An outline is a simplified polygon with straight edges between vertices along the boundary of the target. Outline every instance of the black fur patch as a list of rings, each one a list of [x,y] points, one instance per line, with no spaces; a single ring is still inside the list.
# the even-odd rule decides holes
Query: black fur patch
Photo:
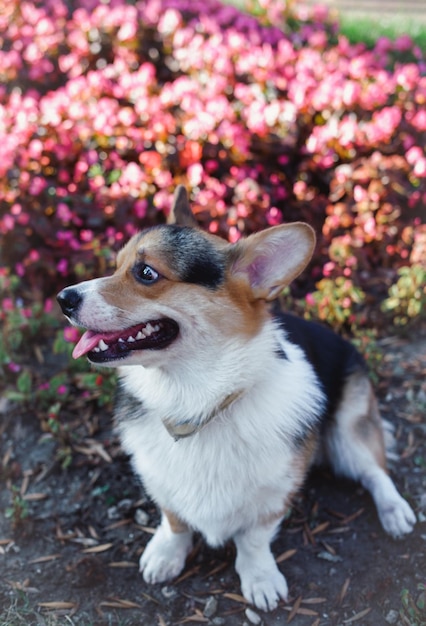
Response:
[[[183,281],[201,285],[211,289],[219,287],[224,282],[225,268],[225,263],[223,255],[197,230],[187,227],[176,226],[172,225],[165,230],[165,238],[167,243],[167,247],[171,249],[170,261],[177,270]]]
[[[297,345],[302,349],[317,375],[321,384],[327,400],[323,421],[325,422],[327,417],[332,417],[342,397],[344,386],[349,376],[358,371],[367,372],[365,361],[353,345],[325,326],[315,322],[308,321],[286,313],[279,313],[275,316],[286,333],[289,341]]]
[[[225,256],[219,251],[196,229],[190,227],[174,225],[154,227],[161,229],[164,242],[164,255],[168,264],[176,271],[183,282],[201,285],[210,289],[216,289],[224,282],[225,274]]]

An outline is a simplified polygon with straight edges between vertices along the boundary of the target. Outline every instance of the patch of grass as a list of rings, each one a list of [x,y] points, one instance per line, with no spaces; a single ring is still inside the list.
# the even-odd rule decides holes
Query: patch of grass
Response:
[[[409,35],[414,43],[423,49],[426,49],[426,19],[420,20],[400,14],[382,16],[373,14],[373,15],[350,14],[339,16],[340,26],[339,30],[341,34],[345,35],[351,43],[363,43],[372,48],[380,37],[385,37],[394,40],[403,35]]]
[[[373,47],[379,37],[385,37],[394,40],[403,35],[409,35],[414,43],[424,50],[426,50],[426,14],[423,13],[420,20],[412,16],[407,16],[397,10],[395,14],[355,13],[342,13],[333,11],[333,16],[337,13],[339,24],[339,32],[348,38],[351,43],[364,43],[369,47]],[[224,4],[229,4],[235,6],[241,10],[248,10],[249,2],[246,0],[224,0]],[[252,8],[255,3],[251,2]],[[307,4],[314,4],[313,1]]]
[[[27,594],[22,591],[19,591],[11,597],[10,605],[8,607],[4,607],[0,615],[0,626],[37,626],[44,623],[48,626],[53,626],[52,621],[42,621],[42,618],[32,610]],[[58,626],[58,622],[56,622],[56,626]]]
[[[11,503],[10,507],[6,508],[5,513],[5,517],[12,520],[12,524],[14,528],[20,526],[28,516],[29,513],[28,508],[28,503],[23,499],[21,495],[18,487],[12,485],[11,492]]]

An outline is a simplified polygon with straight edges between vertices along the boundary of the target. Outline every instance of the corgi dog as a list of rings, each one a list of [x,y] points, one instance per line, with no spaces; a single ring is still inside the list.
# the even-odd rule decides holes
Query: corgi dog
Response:
[[[236,547],[236,567],[245,599],[262,611],[274,610],[280,601],[289,599],[287,581],[275,562],[270,545],[313,463],[327,461],[337,474],[359,481],[372,494],[383,529],[395,538],[411,532],[416,520],[414,512],[398,492],[386,470],[384,435],[376,401],[363,360],[352,345],[321,325],[281,313],[274,304],[281,291],[308,265],[316,240],[311,226],[297,222],[269,228],[232,244],[197,227],[184,187],[176,190],[169,223],[146,229],[133,237],[118,254],[116,273],[65,288],[57,297],[63,312],[72,324],[87,329],[73,350],[74,359],[85,355],[93,365],[119,368],[121,394],[115,414],[123,448],[131,455],[135,470],[162,513],[161,523],[140,557],[140,569],[146,583],[159,583],[178,577],[193,546],[193,532],[199,532],[211,546],[219,546],[232,539]]]

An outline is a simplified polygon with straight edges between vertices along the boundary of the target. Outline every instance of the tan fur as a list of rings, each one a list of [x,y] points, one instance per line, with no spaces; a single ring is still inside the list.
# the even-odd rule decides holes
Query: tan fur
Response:
[[[175,191],[173,204],[169,215],[167,221],[168,224],[178,224],[192,227],[196,227],[198,226],[194,216],[189,206],[187,194],[185,187],[179,184]]]
[[[236,280],[228,277],[228,280],[225,285],[223,292],[224,297],[228,300],[230,306],[238,311],[239,317],[238,329],[240,333],[246,336],[254,336],[259,330],[266,318],[268,314],[265,302],[261,300],[254,300],[249,287],[245,281]]]
[[[370,382],[367,376],[362,373],[356,373],[349,378],[345,386],[343,395],[339,409],[341,425],[371,451],[378,464],[384,469],[386,466],[386,458],[383,432],[380,415],[378,411],[377,402]]]
[[[293,468],[292,475],[295,481],[295,486],[284,502],[282,509],[261,518],[260,523],[266,526],[276,521],[281,520],[288,515],[294,498],[300,491],[308,472],[316,457],[319,444],[318,436],[313,431],[301,445],[300,449],[295,453],[293,461]]]
[[[173,533],[181,533],[189,531],[189,527],[183,522],[174,514],[170,511],[166,509],[162,509],[162,512],[166,517]]]
[[[368,380],[368,396],[366,399],[368,406],[366,414],[359,417],[355,424],[355,431],[357,435],[371,450],[377,462],[382,469],[386,469],[386,453],[384,435],[381,418],[379,413],[377,401],[371,385]]]

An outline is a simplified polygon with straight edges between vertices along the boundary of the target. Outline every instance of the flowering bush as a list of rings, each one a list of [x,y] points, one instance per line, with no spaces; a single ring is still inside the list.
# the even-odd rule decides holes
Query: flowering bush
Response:
[[[250,15],[214,0],[109,0],[77,0],[71,10],[66,0],[3,0],[5,9],[0,18],[0,231],[3,264],[19,277],[34,298],[43,301],[68,283],[108,271],[113,252],[139,228],[165,220],[176,184],[183,183],[189,189],[201,225],[232,240],[266,226],[298,219],[309,221],[319,234],[318,247],[309,271],[295,286],[293,294],[307,298],[329,322],[340,324],[353,323],[361,306],[374,308],[376,323],[389,289],[400,280],[400,269],[425,263],[426,228],[421,218],[426,199],[426,66],[421,52],[405,36],[394,42],[381,38],[372,49],[348,43],[323,8],[308,8],[280,0],[249,0]]]

